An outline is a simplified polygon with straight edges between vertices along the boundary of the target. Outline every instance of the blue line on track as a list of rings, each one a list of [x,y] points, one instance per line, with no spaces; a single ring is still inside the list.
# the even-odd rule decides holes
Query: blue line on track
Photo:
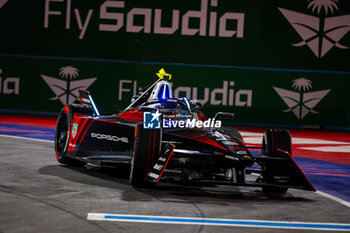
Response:
[[[321,223],[314,223],[292,222],[261,221],[245,220],[225,220],[216,219],[178,218],[169,217],[135,216],[127,216],[109,215],[105,215],[104,218],[106,220],[118,220],[133,221],[138,222],[147,221],[157,223],[164,223],[197,224],[222,225],[253,227],[281,228],[302,229],[308,229],[313,230],[317,229],[332,230],[337,230],[350,231],[350,224],[343,224]]]

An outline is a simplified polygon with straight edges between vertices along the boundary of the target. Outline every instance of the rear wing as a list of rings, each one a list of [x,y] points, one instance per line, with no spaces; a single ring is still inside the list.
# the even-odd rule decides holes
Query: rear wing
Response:
[[[85,90],[79,90],[79,97],[81,104],[91,106],[93,110],[95,116],[99,117],[100,115],[100,114],[91,96],[89,91]]]

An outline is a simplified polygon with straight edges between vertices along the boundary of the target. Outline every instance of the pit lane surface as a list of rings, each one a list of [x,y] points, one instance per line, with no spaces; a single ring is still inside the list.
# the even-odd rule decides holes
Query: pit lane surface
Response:
[[[44,142],[0,136],[0,232],[152,232],[276,232],[320,232],[316,230],[272,229],[262,228],[250,228],[226,226],[145,223],[98,221],[87,220],[88,213],[101,213],[203,218],[279,221],[295,222],[293,221],[324,223],[350,223],[350,208],[315,193],[291,189],[284,198],[267,198],[261,193],[259,188],[248,188],[223,186],[211,187],[196,187],[162,183],[152,189],[136,189],[128,184],[128,168],[98,170],[60,165],[55,161],[52,142]]]

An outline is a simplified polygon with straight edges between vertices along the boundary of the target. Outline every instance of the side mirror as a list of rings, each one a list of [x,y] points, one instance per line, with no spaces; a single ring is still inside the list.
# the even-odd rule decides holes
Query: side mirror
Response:
[[[194,105],[193,109],[192,107],[191,110],[193,112],[199,110],[203,108],[203,104],[202,104],[197,100],[192,100],[189,102],[191,106]]]
[[[214,117],[214,119],[219,118],[221,119],[234,120],[235,116],[235,114],[234,113],[224,112],[218,112]]]

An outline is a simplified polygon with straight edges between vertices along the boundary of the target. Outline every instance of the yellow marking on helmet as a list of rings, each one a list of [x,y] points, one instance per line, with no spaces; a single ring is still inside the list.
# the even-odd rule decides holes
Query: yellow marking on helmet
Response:
[[[164,68],[161,68],[158,73],[156,73],[159,78],[162,79],[167,80],[167,81],[171,80],[172,75],[165,72]]]

